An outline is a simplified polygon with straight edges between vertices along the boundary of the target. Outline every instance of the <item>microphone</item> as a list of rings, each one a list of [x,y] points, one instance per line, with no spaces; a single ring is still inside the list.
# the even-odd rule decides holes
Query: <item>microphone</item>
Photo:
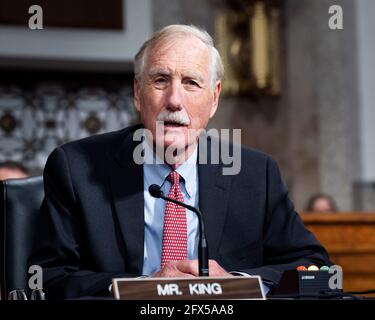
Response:
[[[193,212],[197,215],[199,224],[199,237],[198,254],[199,272],[199,276],[209,276],[209,271],[208,246],[205,234],[204,225],[202,214],[199,209],[184,203],[168,197],[164,196],[160,186],[153,183],[149,188],[149,192],[153,198],[161,198],[166,201],[169,201],[185,208]]]
[[[157,198],[161,198],[163,196],[163,192],[160,187],[160,186],[156,184],[153,184],[149,186],[149,193],[150,193],[152,197]]]

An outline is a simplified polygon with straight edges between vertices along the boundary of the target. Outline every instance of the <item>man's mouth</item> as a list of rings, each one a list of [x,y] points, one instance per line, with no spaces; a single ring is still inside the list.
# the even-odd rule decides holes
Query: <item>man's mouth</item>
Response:
[[[164,126],[169,127],[187,127],[187,125],[179,122],[169,121],[164,121]]]

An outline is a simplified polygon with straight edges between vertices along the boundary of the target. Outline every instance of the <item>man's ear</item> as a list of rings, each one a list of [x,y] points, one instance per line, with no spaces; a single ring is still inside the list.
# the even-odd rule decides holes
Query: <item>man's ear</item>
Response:
[[[137,111],[140,112],[140,95],[139,97],[140,84],[138,80],[136,79],[134,79],[134,105]]]
[[[214,89],[213,96],[213,103],[210,114],[210,118],[212,118],[216,112],[218,106],[219,100],[220,95],[222,86],[221,81],[217,81]]]

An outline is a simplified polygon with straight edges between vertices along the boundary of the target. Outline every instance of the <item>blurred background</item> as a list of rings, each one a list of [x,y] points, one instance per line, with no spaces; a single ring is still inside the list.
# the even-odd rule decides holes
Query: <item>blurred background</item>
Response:
[[[210,124],[212,128],[242,128],[242,143],[270,154],[277,160],[298,211],[305,211],[313,194],[329,194],[334,201],[336,210],[343,212],[375,211],[375,107],[375,39],[373,35],[375,31],[375,0],[239,0],[235,1],[215,0],[123,0],[79,0],[56,1],[0,0],[0,162],[9,161],[21,163],[33,174],[41,174],[48,155],[54,147],[65,142],[91,135],[122,128],[138,121],[132,105],[132,58],[142,43],[153,31],[166,25],[176,23],[194,24],[206,28],[213,37],[223,57],[227,71],[223,94],[218,112]],[[30,5],[40,5],[43,10],[43,29],[30,29],[28,25],[33,13],[28,12]],[[339,17],[333,23],[338,29],[330,28],[329,20],[335,15],[328,10],[333,4],[342,7],[342,30]]]

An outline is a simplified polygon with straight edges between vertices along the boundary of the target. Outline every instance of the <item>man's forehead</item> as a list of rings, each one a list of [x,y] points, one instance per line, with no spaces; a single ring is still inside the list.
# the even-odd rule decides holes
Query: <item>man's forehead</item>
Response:
[[[163,60],[174,60],[181,63],[186,62],[191,62],[201,60],[206,60],[210,58],[209,50],[207,46],[199,39],[195,37],[183,37],[173,38],[169,37],[161,40],[149,48],[148,55],[148,59],[150,63],[154,64],[159,61],[164,62]],[[206,61],[203,63],[207,63]]]
[[[192,38],[184,38],[182,39],[171,39],[171,41],[166,41],[166,40],[151,48],[148,54],[146,65],[147,73],[150,74],[171,74],[177,72],[182,72],[185,74],[200,74],[208,72],[210,64],[209,61],[210,57],[208,49],[206,45],[198,39]]]
[[[203,52],[208,51],[208,47],[202,40],[195,36],[189,35],[172,34],[160,39],[156,42],[150,47],[151,51],[156,50],[154,51],[160,52],[170,50],[172,49],[177,51],[179,49],[186,51],[186,50],[197,49],[201,50]]]

